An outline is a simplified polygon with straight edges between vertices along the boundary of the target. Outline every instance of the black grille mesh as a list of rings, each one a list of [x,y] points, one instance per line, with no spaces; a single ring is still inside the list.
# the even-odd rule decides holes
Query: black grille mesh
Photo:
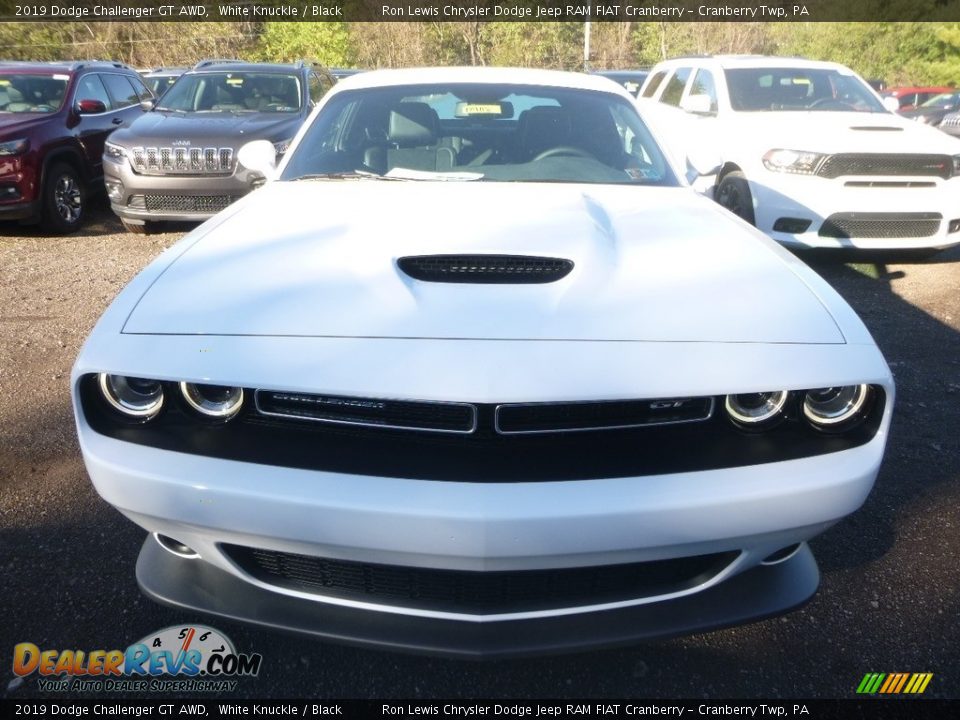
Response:
[[[412,256],[400,258],[397,262],[400,269],[409,276],[422,281],[453,283],[495,283],[506,284],[547,283],[556,281],[564,277],[573,269],[574,263],[569,260],[557,258],[510,255],[444,255]]]
[[[257,409],[263,414],[289,418],[333,423],[442,432],[469,433],[475,429],[476,419],[476,408],[471,404],[394,400],[258,390],[255,396]]]
[[[717,574],[737,557],[737,552],[718,553],[684,558],[628,564],[546,570],[477,572],[369,564],[223,544],[222,549],[244,572],[261,581],[275,586],[328,596],[403,607],[475,614],[509,613],[572,607],[650,597],[683,590],[701,584]]]
[[[943,217],[937,213],[840,213],[829,216],[824,222],[819,232],[821,237],[844,238],[920,238],[933,236],[938,232]]]
[[[827,157],[817,170],[817,175],[827,178],[835,178],[843,176],[932,176],[947,179],[952,175],[952,158],[947,155],[923,154],[835,154]]]
[[[145,195],[145,202],[147,210],[152,211],[210,212],[220,212],[238,198],[232,196],[218,195],[214,196],[208,195]]]

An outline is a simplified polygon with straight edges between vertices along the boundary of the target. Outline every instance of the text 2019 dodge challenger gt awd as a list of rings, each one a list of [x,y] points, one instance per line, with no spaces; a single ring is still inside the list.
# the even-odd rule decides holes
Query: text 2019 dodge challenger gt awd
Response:
[[[71,381],[80,443],[90,476],[102,497],[149,532],[136,569],[144,593],[170,605],[351,642],[465,656],[545,652],[706,630],[787,611],[814,594],[820,575],[806,541],[862,505],[883,459],[894,389],[887,365],[859,318],[824,281],[772,241],[692,190],[650,135],[626,93],[601,78],[540,71],[437,69],[367,73],[342,81],[317,108],[270,182],[188,235],[134,278],[103,315],[76,362]],[[252,145],[239,155],[252,181],[272,171],[273,149]]]

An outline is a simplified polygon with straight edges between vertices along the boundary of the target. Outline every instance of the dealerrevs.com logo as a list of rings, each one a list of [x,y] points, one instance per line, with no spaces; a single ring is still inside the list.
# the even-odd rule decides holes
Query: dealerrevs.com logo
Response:
[[[263,657],[257,653],[238,653],[230,639],[214,628],[197,625],[193,626],[172,626],[151,634],[123,650],[74,650],[40,649],[36,644],[25,642],[14,646],[13,670],[17,676],[25,678],[36,673],[38,677],[38,689],[42,691],[63,692],[169,691],[186,692],[202,691],[221,692],[235,690],[238,677],[255,677],[259,672]]]

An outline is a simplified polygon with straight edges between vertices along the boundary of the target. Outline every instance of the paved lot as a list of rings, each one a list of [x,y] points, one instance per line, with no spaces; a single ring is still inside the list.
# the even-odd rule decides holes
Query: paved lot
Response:
[[[888,257],[854,267],[823,257],[809,259],[860,313],[890,362],[899,387],[891,444],[877,485],[863,509],[813,542],[823,575],[820,592],[807,607],[786,617],[706,635],[587,654],[480,664],[407,656],[336,646],[218,620],[212,622],[232,638],[240,650],[265,655],[260,677],[239,684],[239,697],[692,697],[848,697],[866,672],[934,672],[927,696],[960,697],[960,375],[960,252],[951,251],[924,263],[894,263]],[[98,498],[87,479],[75,439],[68,394],[69,370],[84,338],[110,299],[148,260],[180,238],[182,231],[147,237],[124,234],[106,210],[101,209],[82,234],[52,239],[14,225],[0,226],[0,578],[0,696],[37,697],[36,679],[17,685],[10,669],[13,644],[29,640],[42,648],[119,649],[159,628],[205,619],[158,606],[140,596],[132,569],[144,534]]]

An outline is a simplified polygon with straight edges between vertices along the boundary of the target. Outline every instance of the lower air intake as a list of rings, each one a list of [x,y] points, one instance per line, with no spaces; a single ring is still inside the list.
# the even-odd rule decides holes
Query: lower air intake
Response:
[[[371,564],[232,545],[221,545],[221,549],[241,570],[257,580],[278,587],[330,597],[426,610],[482,614],[509,613],[574,607],[652,597],[689,589],[709,581],[737,558],[739,552],[727,552],[664,560],[615,565],[523,571],[466,571]]]
[[[575,265],[572,261],[558,258],[512,255],[444,255],[410,256],[397,259],[398,267],[406,274],[415,279],[428,282],[459,283],[516,284],[548,283],[557,281],[569,274]]]

